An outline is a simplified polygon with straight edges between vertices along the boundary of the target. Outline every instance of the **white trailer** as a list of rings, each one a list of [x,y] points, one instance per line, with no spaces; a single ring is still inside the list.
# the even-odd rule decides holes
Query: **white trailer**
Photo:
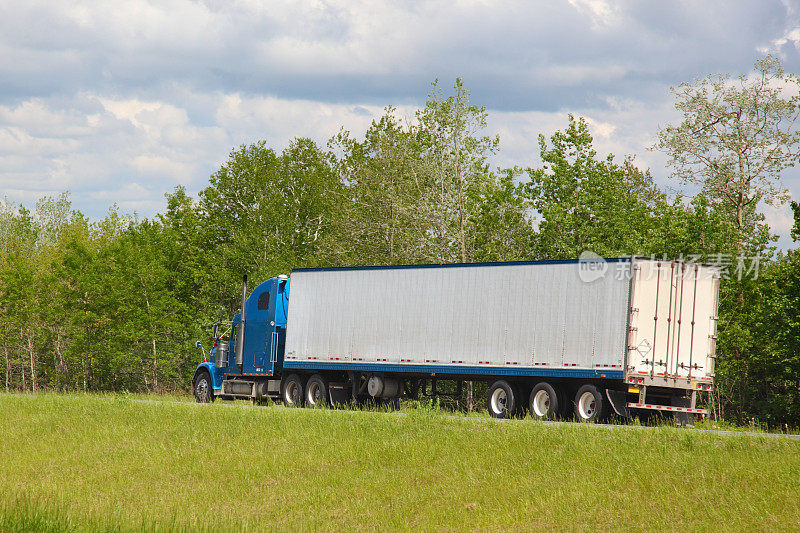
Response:
[[[313,269],[299,269],[292,271],[283,368],[303,381],[303,376],[318,375],[327,383],[334,382],[333,374],[346,375],[352,397],[368,392],[377,397],[396,397],[412,389],[414,378],[486,381],[490,384],[486,407],[495,416],[511,416],[527,406],[534,416],[546,417],[573,412],[578,418],[592,420],[612,409],[625,416],[634,408],[697,414],[708,412],[695,406],[698,391],[710,391],[713,382],[719,277],[719,268],[688,262],[637,258],[595,259],[591,260]]]

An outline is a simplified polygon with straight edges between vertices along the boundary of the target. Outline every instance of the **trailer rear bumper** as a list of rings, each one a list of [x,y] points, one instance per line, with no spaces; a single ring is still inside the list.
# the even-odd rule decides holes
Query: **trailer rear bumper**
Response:
[[[676,412],[707,415],[709,410],[704,409],[685,407],[668,406],[664,405],[635,403],[633,402],[627,402],[627,408],[648,409],[662,411]]]

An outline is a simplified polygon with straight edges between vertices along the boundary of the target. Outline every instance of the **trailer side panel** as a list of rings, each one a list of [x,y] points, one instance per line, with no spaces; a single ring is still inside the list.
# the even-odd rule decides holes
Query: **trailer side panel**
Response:
[[[285,367],[296,368],[313,364],[320,368],[375,368],[377,364],[391,370],[475,373],[485,367],[488,373],[533,370],[542,375],[621,376],[626,349],[630,281],[627,276],[631,261],[623,259],[608,262],[606,274],[590,281],[580,279],[578,262],[549,262],[506,264],[295,270],[292,275]]]

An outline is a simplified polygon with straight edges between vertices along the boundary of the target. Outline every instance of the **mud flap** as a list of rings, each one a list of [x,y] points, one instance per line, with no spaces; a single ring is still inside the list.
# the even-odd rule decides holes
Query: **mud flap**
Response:
[[[349,382],[329,382],[329,391],[331,404],[335,406],[344,406],[351,400],[351,386]]]
[[[630,412],[627,406],[627,398],[625,392],[611,389],[606,389],[606,395],[615,413],[620,416],[626,418],[630,418],[631,416]]]

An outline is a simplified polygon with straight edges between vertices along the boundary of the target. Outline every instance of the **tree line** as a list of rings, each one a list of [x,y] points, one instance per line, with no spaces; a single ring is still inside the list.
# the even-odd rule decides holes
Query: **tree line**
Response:
[[[487,134],[487,111],[473,104],[460,79],[447,92],[435,81],[424,107],[404,118],[391,106],[363,132],[340,131],[323,146],[299,137],[279,152],[262,141],[236,148],[194,199],[182,186],[167,194],[166,210],[150,219],[124,214],[113,206],[102,220],[92,221],[72,207],[68,193],[39,200],[31,211],[6,199],[0,206],[0,384],[6,391],[160,391],[185,389],[200,357],[193,340],[208,340],[210,324],[236,313],[242,272],[259,281],[297,267],[572,259],[589,250],[604,256],[642,255],[720,263],[730,276],[722,283],[713,415],[738,422],[754,419],[770,425],[800,425],[800,259],[797,250],[775,251],[775,239],[759,208],[788,200],[778,178],[798,157],[799,80],[769,56],[755,63],[755,75],[713,75],[672,88],[682,122],[661,128],[654,149],[667,153],[676,189],[688,183],[693,193],[668,193],[632,157],[597,154],[587,120],[570,115],[564,127],[550,136],[539,135],[539,166],[492,168],[490,163],[499,150],[500,138]],[[800,239],[800,207],[794,202],[794,240]]]

